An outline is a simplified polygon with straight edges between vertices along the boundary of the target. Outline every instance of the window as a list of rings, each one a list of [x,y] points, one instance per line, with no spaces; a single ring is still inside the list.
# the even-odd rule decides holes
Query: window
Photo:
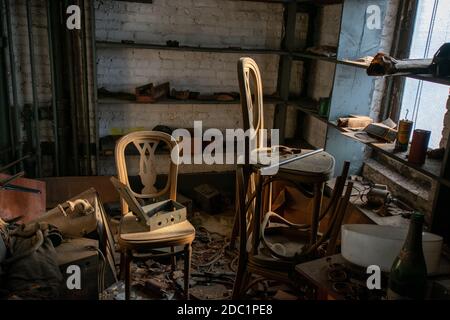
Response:
[[[414,129],[423,129],[431,131],[430,148],[438,148],[442,135],[443,123],[449,91],[448,86],[406,78],[402,101],[400,118],[414,121]],[[450,1],[446,0],[419,0],[418,3],[416,19],[409,58],[413,59],[428,58],[432,58],[435,52],[446,42],[450,42],[450,21],[449,17],[450,9]]]

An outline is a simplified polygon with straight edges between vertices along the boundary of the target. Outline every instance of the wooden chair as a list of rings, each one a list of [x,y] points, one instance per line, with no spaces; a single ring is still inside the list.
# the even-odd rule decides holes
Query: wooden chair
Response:
[[[260,211],[251,211],[252,202],[262,202],[262,198],[257,196],[274,181],[281,180],[301,189],[300,183],[304,183],[298,175],[295,180],[287,180],[282,176],[263,178],[252,195],[247,198],[246,193],[243,167],[237,168],[237,182],[240,196],[238,200],[239,204],[239,258],[237,275],[233,291],[233,298],[237,299],[242,297],[245,292],[256,282],[249,282],[251,274],[255,274],[265,278],[277,280],[289,284],[291,283],[290,275],[294,271],[295,265],[318,258],[335,254],[340,230],[345,214],[353,186],[352,182],[349,182],[343,196],[349,163],[346,162],[343,172],[338,178],[327,208],[320,213],[316,220],[313,216],[311,224],[293,224],[276,214],[270,211],[265,214],[262,223]],[[324,233],[318,233],[319,222],[328,217],[328,224]],[[262,205],[255,204],[259,209]]]
[[[334,171],[334,158],[326,152],[321,152],[309,157],[281,166],[275,176],[263,176],[259,173],[260,165],[252,165],[249,161],[252,150],[246,150],[245,164],[237,166],[236,177],[236,219],[232,237],[232,241],[239,229],[239,261],[237,274],[232,297],[238,298],[246,291],[249,275],[253,273],[274,279],[289,282],[288,275],[297,261],[313,256],[321,244],[337,235],[334,229],[330,229],[323,237],[318,234],[320,220],[325,216],[321,209],[324,185],[326,181],[330,180]],[[296,228],[296,235],[302,234],[308,238],[302,257],[297,256],[289,261],[273,257],[273,250],[261,250],[264,245],[261,241],[263,217],[262,212],[271,212],[271,183],[276,180],[283,180],[288,181],[313,200],[314,205],[310,225],[294,225],[280,219],[283,223],[288,225],[289,232]],[[238,62],[238,75],[244,124],[244,130],[255,129],[255,135],[251,138],[255,139],[256,151],[266,152],[262,138],[261,129],[264,129],[262,81],[259,69],[255,61],[250,58],[241,58]],[[341,200],[342,189],[335,192],[340,196],[333,196],[334,200],[324,213],[329,214],[332,220],[336,218],[345,206],[345,200]],[[347,169],[339,180],[345,180]],[[306,190],[305,186],[312,186],[311,190]],[[301,237],[301,241],[305,244],[305,237]],[[307,153],[311,150],[302,150],[302,153]],[[277,215],[270,213],[269,218]],[[337,223],[331,224],[337,229]]]
[[[176,256],[184,256],[184,284],[185,298],[189,299],[189,284],[192,243],[195,237],[195,228],[187,221],[153,231],[148,231],[148,229],[136,221],[136,217],[129,211],[126,203],[122,198],[121,203],[123,216],[120,224],[118,241],[121,252],[121,272],[125,278],[125,294],[127,301],[130,297],[130,266],[132,258],[141,252],[145,252],[147,258],[168,256],[172,258],[172,269],[175,270],[176,264]],[[127,169],[125,151],[126,147],[132,143],[140,154],[139,165],[139,175],[144,189],[140,192],[133,192],[137,199],[150,199],[155,201],[166,198],[176,201],[177,187],[177,164],[171,161],[166,184],[164,188],[158,191],[155,185],[156,181],[155,156],[155,151],[161,144],[167,146],[171,154],[178,156],[178,146],[173,137],[165,133],[150,131],[141,131],[128,134],[118,141],[115,150],[115,156],[118,175],[118,179],[123,183],[130,186]],[[155,253],[155,250],[170,249],[171,252]],[[176,249],[181,246],[181,250]]]

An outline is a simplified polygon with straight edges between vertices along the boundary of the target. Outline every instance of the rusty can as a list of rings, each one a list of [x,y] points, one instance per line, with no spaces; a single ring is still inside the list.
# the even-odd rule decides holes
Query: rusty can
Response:
[[[412,130],[413,124],[413,122],[408,120],[400,120],[399,122],[395,147],[395,150],[400,151],[406,151],[408,148],[410,138]]]
[[[431,131],[426,130],[416,129],[414,131],[410,151],[408,157],[409,162],[414,164],[421,165],[425,163],[426,155],[431,134]]]

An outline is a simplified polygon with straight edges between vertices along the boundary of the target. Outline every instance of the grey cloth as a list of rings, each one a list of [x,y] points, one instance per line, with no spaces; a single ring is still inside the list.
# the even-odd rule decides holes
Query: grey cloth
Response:
[[[18,299],[54,299],[58,298],[62,280],[63,279],[57,261],[57,256],[50,236],[55,234],[54,230],[48,224],[42,223],[35,223],[33,224],[19,226],[11,231],[10,256],[2,263],[3,271],[4,285],[9,293],[9,298]]]

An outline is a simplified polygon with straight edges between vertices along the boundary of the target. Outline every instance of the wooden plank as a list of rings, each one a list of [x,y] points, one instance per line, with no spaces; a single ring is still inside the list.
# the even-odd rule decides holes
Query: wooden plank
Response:
[[[104,48],[122,48],[141,49],[156,50],[179,51],[204,52],[225,53],[236,53],[261,54],[282,55],[286,55],[289,53],[283,50],[273,49],[262,49],[241,48],[225,47],[226,48],[217,47],[186,46],[171,47],[166,45],[145,43],[127,42],[99,41],[97,41],[96,44],[97,49]]]
[[[57,205],[66,201],[82,193],[91,188],[93,188],[98,192],[99,196],[103,203],[119,201],[119,196],[116,190],[110,181],[110,176],[92,176],[90,177],[55,177],[42,179],[47,184],[47,202],[48,208],[53,208]]]
[[[153,103],[145,102],[140,102],[133,100],[122,99],[112,98],[100,98],[98,101],[99,104],[132,104],[155,105],[181,105],[185,104],[190,105],[201,105],[205,104],[209,105],[232,104],[239,104],[240,100],[227,101],[209,100],[191,100],[193,99],[185,100],[180,100],[167,98],[165,99],[161,99]],[[264,97],[263,101],[266,104],[274,104],[279,103],[284,101],[279,98],[273,97]]]

